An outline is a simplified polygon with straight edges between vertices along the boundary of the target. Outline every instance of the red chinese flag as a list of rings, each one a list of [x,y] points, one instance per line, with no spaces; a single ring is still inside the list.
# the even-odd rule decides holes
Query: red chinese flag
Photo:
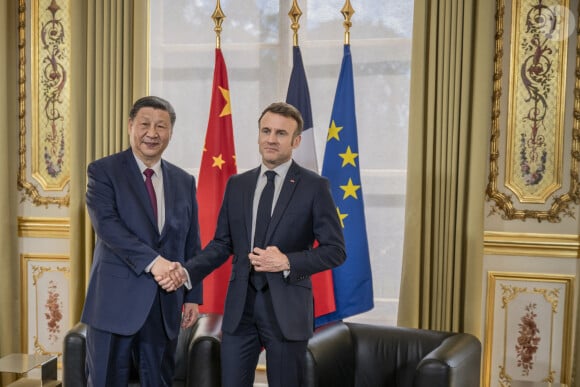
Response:
[[[311,276],[314,301],[314,315],[316,318],[333,312],[336,310],[333,286],[332,270],[327,270],[315,274]]]
[[[333,283],[332,270],[329,269],[312,275],[311,277],[314,302],[314,314],[315,318],[334,312],[336,308]],[[315,241],[314,247],[316,248],[319,242]]]
[[[199,207],[199,216],[201,243],[203,248],[213,238],[219,211],[228,178],[237,172],[229,89],[226,66],[220,49],[215,49],[215,63],[211,103],[208,124],[198,180],[197,196]],[[199,310],[203,313],[223,313],[225,298],[231,270],[231,257],[230,259],[204,279],[204,301]]]

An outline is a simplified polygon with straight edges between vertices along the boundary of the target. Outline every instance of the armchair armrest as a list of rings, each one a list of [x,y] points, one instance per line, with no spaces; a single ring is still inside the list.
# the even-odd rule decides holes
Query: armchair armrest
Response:
[[[187,380],[186,386],[221,386],[221,362],[220,358],[221,336],[222,314],[209,313],[201,316],[196,323],[189,343],[188,352],[188,364],[186,380]]]
[[[422,359],[418,365],[416,375],[419,386],[428,386],[432,387],[445,386],[476,386],[480,384],[481,350],[481,344],[475,336],[465,333],[457,333],[443,340],[441,344]]]
[[[85,387],[86,385],[85,363],[86,347],[86,325],[79,322],[67,332],[64,338],[63,343],[63,386],[72,386]]]

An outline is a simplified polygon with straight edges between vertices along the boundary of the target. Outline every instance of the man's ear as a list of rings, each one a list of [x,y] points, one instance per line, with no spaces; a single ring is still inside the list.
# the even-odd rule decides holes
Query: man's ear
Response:
[[[299,145],[301,141],[301,135],[298,135],[298,136],[294,138],[293,143],[293,148],[297,148]]]

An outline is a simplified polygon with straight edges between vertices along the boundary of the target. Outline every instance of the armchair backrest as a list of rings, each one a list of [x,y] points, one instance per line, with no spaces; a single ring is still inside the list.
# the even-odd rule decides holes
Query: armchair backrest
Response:
[[[381,386],[404,387],[453,387],[478,386],[480,378],[481,344],[477,338],[470,334],[354,323],[335,322],[318,329],[307,345],[305,387],[370,387]]]
[[[353,323],[347,323],[355,344],[355,386],[414,386],[417,368],[422,359],[441,344],[443,340],[453,334],[427,330],[421,330],[388,326],[381,326]],[[430,386],[436,385],[432,379]]]
[[[176,351],[176,366],[174,378],[174,386],[216,387],[221,385],[220,364],[220,351],[222,315],[212,313],[202,315],[192,327],[180,330]],[[86,325],[79,322],[66,334],[63,343],[63,387],[83,387],[87,385],[85,369],[86,341]]]

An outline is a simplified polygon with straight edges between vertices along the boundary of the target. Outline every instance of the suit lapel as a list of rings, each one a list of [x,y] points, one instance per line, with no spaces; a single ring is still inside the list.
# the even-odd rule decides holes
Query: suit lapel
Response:
[[[158,228],[156,219],[155,219],[152,206],[146,189],[142,175],[131,149],[130,148],[124,153],[124,157],[123,161],[126,166],[124,169],[126,172],[126,178],[128,189],[133,191],[135,193],[135,197],[140,201],[149,220],[156,230]]]
[[[276,203],[268,228],[266,235],[267,244],[271,237],[273,232],[282,218],[283,213],[289,204],[300,179],[300,172],[296,163],[292,162],[292,163],[286,175],[285,179],[282,183],[281,191]]]
[[[260,167],[258,167],[246,175],[247,177],[246,181],[243,182],[245,187],[241,191],[244,195],[243,199],[244,207],[244,215],[248,244],[252,249],[252,229],[253,207],[253,201],[257,183],[259,177]]]
[[[176,207],[170,204],[178,202],[176,196],[178,191],[172,187],[174,180],[173,175],[162,158],[161,163],[161,168],[163,176],[164,207],[165,213],[164,226],[162,230],[160,230],[161,238],[165,238],[166,234],[167,227],[166,227],[168,219],[174,219],[174,216],[178,216],[173,212]]]

